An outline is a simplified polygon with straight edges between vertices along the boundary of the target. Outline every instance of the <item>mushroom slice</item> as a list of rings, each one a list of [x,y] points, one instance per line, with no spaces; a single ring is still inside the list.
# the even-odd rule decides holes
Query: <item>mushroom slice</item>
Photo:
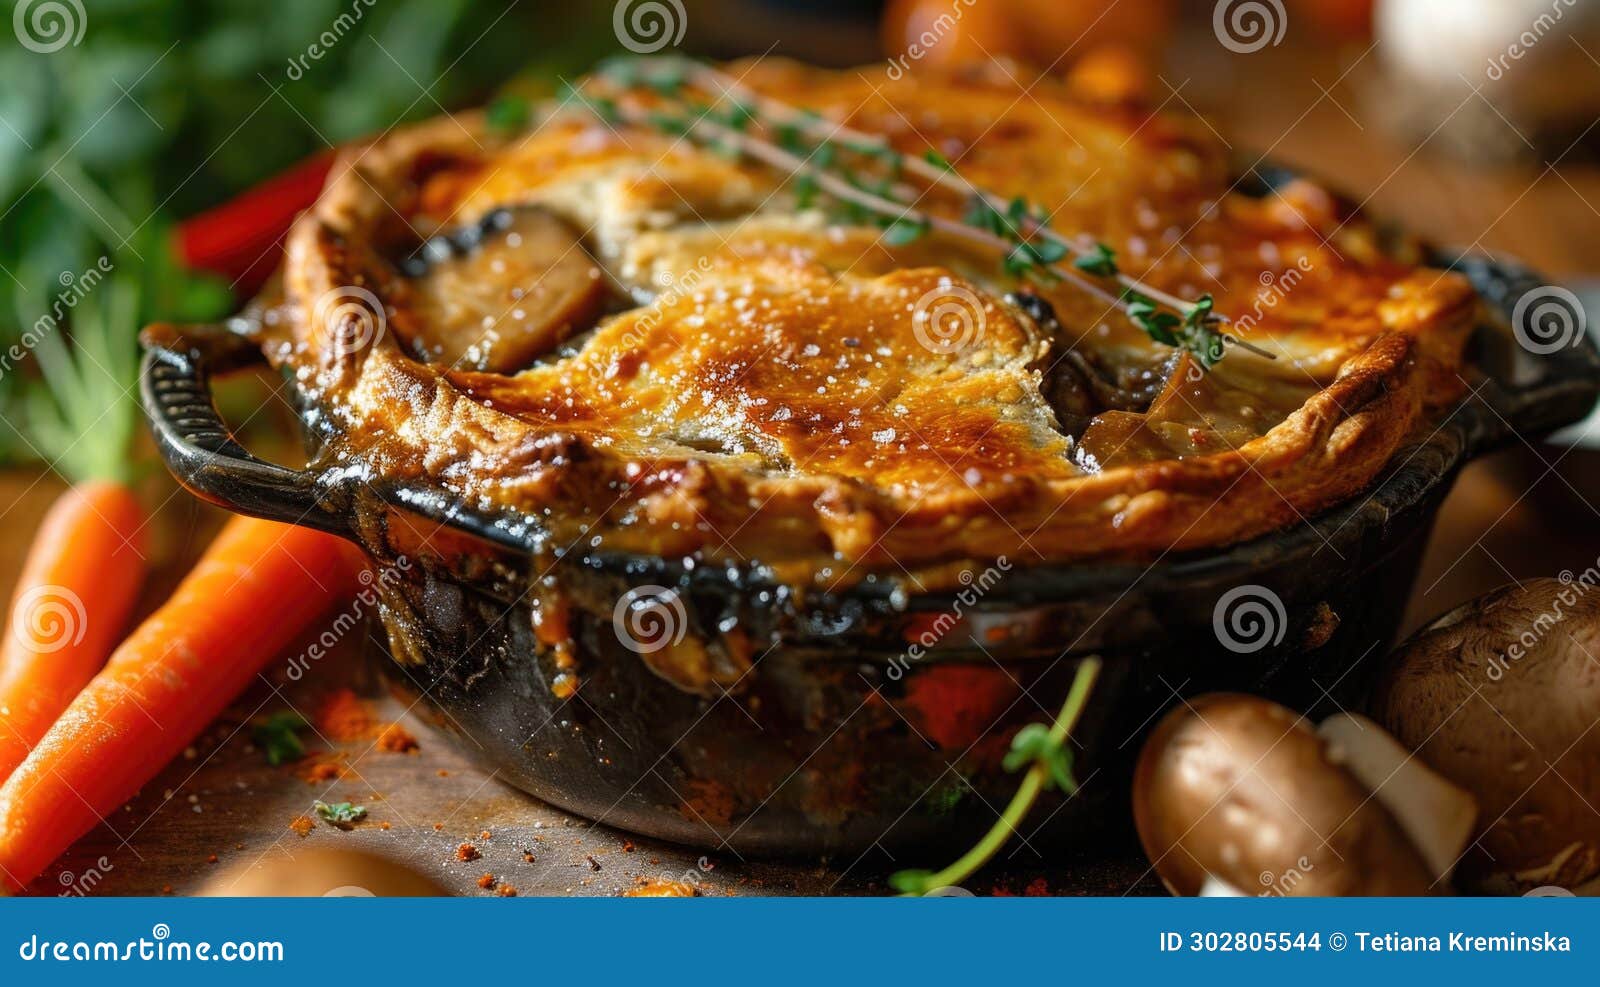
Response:
[[[472,226],[432,238],[399,265],[408,287],[410,316],[396,327],[419,359],[457,369],[507,373],[522,369],[589,324],[600,313],[606,295],[602,271],[583,247],[575,230],[553,214],[536,206],[496,210]]]
[[[1399,823],[1358,778],[1328,753],[1327,745],[1301,716],[1269,701],[1239,694],[1214,694],[1189,701],[1163,718],[1141,752],[1133,783],[1134,815],[1141,842],[1165,884],[1177,894],[1197,895],[1210,879],[1243,891],[1288,895],[1427,895],[1438,883]]]

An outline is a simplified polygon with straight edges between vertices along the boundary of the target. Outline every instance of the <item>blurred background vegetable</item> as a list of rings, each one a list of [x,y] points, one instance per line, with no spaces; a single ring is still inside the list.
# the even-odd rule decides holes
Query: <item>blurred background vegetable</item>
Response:
[[[118,344],[131,354],[137,324],[158,320],[193,321],[219,317],[236,304],[235,283],[255,258],[217,265],[229,278],[197,273],[179,264],[173,234],[175,220],[201,212],[337,143],[483,99],[518,69],[551,76],[575,71],[615,44],[607,5],[449,0],[283,0],[269,5],[242,0],[100,0],[87,9],[80,41],[53,49],[7,36],[0,45],[0,267],[0,406],[0,464],[53,461],[72,444],[52,441],[57,425],[80,430],[89,422],[27,413],[41,408],[43,380],[29,354],[71,325],[85,271],[112,270],[137,303],[110,311]],[[135,419],[131,412],[110,412],[105,445],[128,441]],[[130,367],[105,367],[131,387]],[[529,38],[558,38],[562,44],[530,45]],[[121,401],[121,388],[108,392],[107,402]]]

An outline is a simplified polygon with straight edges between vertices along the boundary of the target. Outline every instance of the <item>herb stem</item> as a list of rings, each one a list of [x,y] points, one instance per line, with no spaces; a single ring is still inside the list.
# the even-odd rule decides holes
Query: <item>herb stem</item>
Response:
[[[1012,246],[1002,238],[962,222],[938,216],[860,189],[778,146],[707,119],[697,119],[688,124],[691,131],[699,131],[709,138],[726,144],[753,158],[792,174],[809,176],[829,195],[892,219],[904,219],[926,224],[932,229],[946,236],[961,239],[1004,253]],[[1071,282],[1111,306],[1121,308],[1125,303],[1116,296],[1074,270],[1056,265],[1046,268],[1055,276]],[[619,109],[620,119],[633,124],[649,125],[648,115]]]
[[[799,110],[777,99],[760,94],[728,74],[693,60],[657,57],[640,59],[642,66],[653,64],[683,70],[689,79],[705,89],[720,90],[723,95],[758,109],[763,116],[776,123],[794,127],[811,137],[824,140],[841,139],[851,145],[871,148],[879,152],[897,153],[889,141],[879,135],[869,133]],[[954,169],[940,166],[913,155],[904,155],[900,162],[906,170],[948,190],[983,201],[989,207],[1004,216],[1007,204],[1003,199],[974,185]],[[1095,249],[1087,237],[1072,238],[1062,236],[1044,224],[1028,222],[1015,232],[1023,236],[1037,234],[1066,248],[1072,256],[1085,256]],[[1119,272],[1113,276],[1118,284],[1179,312],[1186,311],[1190,302]],[[1232,339],[1253,352],[1271,359],[1274,354]],[[1117,300],[1103,290],[1096,295],[1116,304]],[[1051,272],[1061,276],[1063,270],[1054,266]],[[1219,313],[1215,317],[1224,322],[1232,321]],[[1072,278],[1076,283],[1085,284],[1082,278]]]
[[[1049,778],[1049,770],[1042,758],[1030,765],[1016,792],[995,824],[981,840],[952,864],[934,873],[919,876],[914,889],[905,890],[902,896],[911,896],[960,883],[984,866],[1018,830]],[[1100,669],[1100,659],[1091,657],[1081,662],[1060,713],[1049,730],[1050,743],[1055,749],[1064,744],[1081,715]]]
[[[605,114],[629,124],[660,128],[705,140],[809,181],[835,199],[888,220],[891,229],[909,223],[911,236],[930,230],[999,252],[1012,275],[1066,282],[1125,315],[1160,343],[1193,351],[1205,367],[1222,357],[1224,343],[1236,344],[1268,360],[1276,354],[1209,327],[1228,320],[1213,311],[1209,294],[1192,303],[1136,280],[1117,269],[1109,249],[1084,237],[1065,237],[1055,232],[1019,198],[1010,203],[973,185],[933,151],[928,159],[900,153],[881,135],[866,133],[759,93],[729,75],[698,62],[676,57],[627,59],[626,81],[600,76],[627,89],[641,80],[670,100],[686,82],[707,93],[713,102],[733,101],[738,115],[731,127],[708,117],[711,110],[678,103],[690,116],[681,119],[654,112],[625,109],[617,100],[603,99]],[[826,148],[831,163],[836,140],[848,152],[890,161],[890,180],[873,192],[812,162],[777,142],[746,132],[745,120],[819,141],[813,153]],[[961,195],[990,218],[988,222],[959,221],[936,216],[905,201],[920,193],[892,180],[904,171],[917,175],[934,185]],[[1081,258],[1070,266],[1053,263],[1062,255]],[[1120,293],[1106,289],[1105,280],[1120,285]],[[1178,314],[1157,313],[1157,304]],[[573,88],[582,101],[582,87]]]

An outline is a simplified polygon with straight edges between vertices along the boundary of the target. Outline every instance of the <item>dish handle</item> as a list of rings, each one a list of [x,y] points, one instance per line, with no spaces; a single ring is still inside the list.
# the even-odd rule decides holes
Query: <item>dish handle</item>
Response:
[[[350,538],[352,534],[344,511],[338,509],[332,489],[321,484],[316,473],[286,468],[255,457],[237,443],[215,407],[210,376],[262,362],[256,343],[219,327],[156,324],[140,334],[145,351],[140,374],[141,401],[161,455],[181,485],[200,498],[238,513],[315,528]]]
[[[1513,442],[1518,437],[1534,439],[1586,418],[1600,398],[1600,351],[1585,330],[1585,317],[1576,297],[1526,267],[1512,261],[1478,255],[1436,256],[1433,263],[1467,276],[1495,317],[1496,325],[1482,327],[1471,362],[1481,376],[1470,384],[1473,391],[1462,407],[1472,411],[1469,433],[1473,455]],[[1541,327],[1541,318],[1553,320]]]

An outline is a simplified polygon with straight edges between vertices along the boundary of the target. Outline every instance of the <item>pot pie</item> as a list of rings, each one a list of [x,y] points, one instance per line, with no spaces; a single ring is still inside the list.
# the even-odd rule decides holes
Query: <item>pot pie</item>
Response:
[[[748,89],[885,139],[907,157],[936,151],[965,182],[1001,197],[1025,196],[1060,234],[1108,244],[1124,274],[1185,300],[1210,294],[1238,337],[1274,358],[1235,345],[1209,370],[1193,354],[1162,344],[1075,282],[1023,283],[993,253],[936,233],[906,240],[817,198],[794,173],[635,118],[557,111],[507,134],[480,112],[438,119],[345,152],[320,200],[292,229],[281,297],[263,307],[257,329],[267,357],[289,375],[326,424],[326,457],[362,477],[439,485],[478,507],[514,509],[534,519],[553,550],[604,550],[751,563],[832,586],[873,573],[930,573],[961,561],[1005,557],[1017,564],[1151,558],[1169,551],[1219,546],[1276,530],[1361,493],[1416,430],[1462,394],[1461,357],[1478,305],[1464,278],[1418,266],[1319,186],[1298,180],[1261,198],[1241,193],[1220,139],[1200,120],[1083,102],[1049,79],[1025,90],[1004,71],[891,78],[883,71],[827,71],[769,59],[725,68]],[[940,187],[913,187],[908,193],[928,215],[959,220],[968,203]],[[647,108],[654,94],[621,94]]]

